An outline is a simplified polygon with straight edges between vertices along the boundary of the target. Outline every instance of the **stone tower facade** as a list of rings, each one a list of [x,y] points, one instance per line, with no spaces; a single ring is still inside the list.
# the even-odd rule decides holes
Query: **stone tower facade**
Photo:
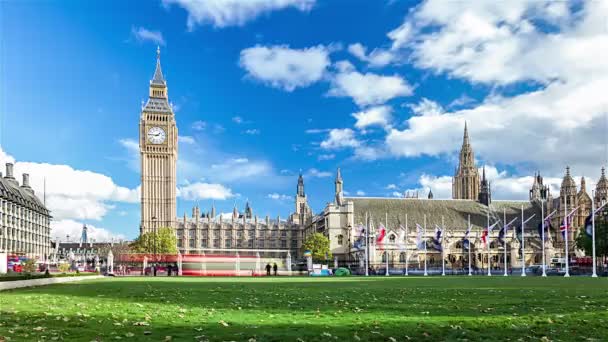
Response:
[[[291,221],[295,224],[299,224],[302,225],[308,223],[312,218],[312,210],[309,205],[307,201],[307,197],[305,192],[304,181],[302,174],[300,173],[298,180],[296,193],[295,200],[295,210],[291,217]]]
[[[485,166],[483,169],[483,173],[481,183],[479,195],[479,202],[484,205],[489,206],[491,202],[491,192],[490,183],[487,179],[486,177]]]
[[[598,207],[607,202],[608,202],[608,179],[606,178],[605,169],[603,166],[601,170],[601,175],[596,185],[595,194],[595,198],[594,198],[596,205],[596,207]]]
[[[178,132],[172,106],[168,103],[167,85],[162,73],[160,61],[160,49],[158,49],[155,73],[149,87],[149,99],[142,109],[139,128],[139,139],[141,167],[141,216],[140,233],[148,232],[161,227],[176,227],[176,166],[178,155]]]
[[[454,176],[453,180],[452,199],[462,199],[479,200],[480,180],[479,173],[475,164],[473,148],[472,149],[468,132],[467,124],[465,123],[463,142],[460,154],[459,163]]]

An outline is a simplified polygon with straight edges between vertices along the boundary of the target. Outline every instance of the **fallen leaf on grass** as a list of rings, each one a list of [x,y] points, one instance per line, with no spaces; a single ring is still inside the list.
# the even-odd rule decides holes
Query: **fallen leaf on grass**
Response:
[[[218,323],[225,327],[228,327],[229,325],[228,323],[223,320],[220,320]]]

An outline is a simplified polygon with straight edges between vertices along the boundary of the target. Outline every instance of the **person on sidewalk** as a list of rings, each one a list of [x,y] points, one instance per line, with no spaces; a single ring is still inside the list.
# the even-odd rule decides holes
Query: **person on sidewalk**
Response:
[[[267,276],[270,276],[271,274],[271,265],[268,263],[266,266],[266,270]]]

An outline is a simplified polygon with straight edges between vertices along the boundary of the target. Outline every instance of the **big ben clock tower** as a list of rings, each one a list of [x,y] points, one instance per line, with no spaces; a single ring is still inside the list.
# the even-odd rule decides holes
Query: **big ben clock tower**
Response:
[[[173,111],[168,101],[167,86],[161,70],[160,57],[160,50],[158,47],[156,69],[153,78],[150,82],[149,91],[149,99],[142,109],[139,127],[139,139],[141,167],[141,216],[140,233],[149,232],[161,227],[176,227],[176,168],[178,143],[178,132]]]

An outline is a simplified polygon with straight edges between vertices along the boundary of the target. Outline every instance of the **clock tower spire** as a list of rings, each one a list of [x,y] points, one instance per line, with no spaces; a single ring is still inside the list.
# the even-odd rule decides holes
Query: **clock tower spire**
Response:
[[[149,97],[141,112],[139,128],[139,137],[141,172],[141,214],[140,233],[150,232],[162,227],[176,227],[176,167],[178,152],[178,132],[172,107],[168,102],[167,87],[165,79],[162,73],[160,58],[160,48],[157,48],[156,68],[149,86]]]

